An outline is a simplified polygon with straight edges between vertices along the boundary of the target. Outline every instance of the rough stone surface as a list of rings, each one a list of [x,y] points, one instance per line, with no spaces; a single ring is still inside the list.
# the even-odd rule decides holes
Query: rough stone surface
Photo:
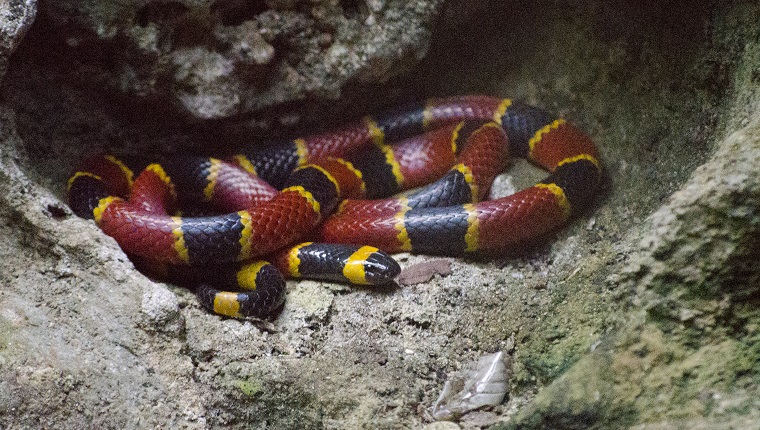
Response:
[[[36,0],[29,0],[25,1],[15,0],[4,0],[0,2],[0,77],[5,74],[10,56],[16,49],[34,20],[37,10],[37,4]]]
[[[760,158],[760,121],[756,116],[743,128],[733,133],[720,143],[708,162],[697,168],[684,186],[670,197],[667,203],[651,215],[642,228],[632,231],[630,260],[620,272],[609,277],[608,282],[635,293],[625,326],[606,338],[567,372],[542,391],[506,428],[543,428],[547,426],[572,426],[582,422],[602,422],[619,427],[645,422],[631,428],[644,429],[667,428],[754,428],[759,415],[760,402],[746,390],[756,390],[758,368],[757,325],[760,278],[758,239],[760,232],[760,178],[755,174]]]
[[[443,2],[439,0],[408,1],[356,1],[318,0],[303,2],[224,0],[181,0],[168,2],[159,0],[113,1],[88,0],[45,2],[41,11],[47,21],[59,30],[73,53],[84,60],[82,67],[109,74],[108,84],[129,95],[173,106],[175,110],[199,119],[226,118],[310,97],[337,99],[348,83],[373,83],[385,81],[406,71],[426,54],[433,24]],[[113,58],[105,65],[98,56],[86,57],[91,46],[104,51]]]
[[[198,2],[149,3],[49,2],[10,62],[0,96],[0,428],[302,428],[306,429],[513,428],[756,429],[760,395],[758,281],[759,181],[756,172],[760,159],[759,8],[755,2],[583,3],[544,0],[537,2],[492,2],[487,9],[466,1],[409,15],[397,11],[416,2],[266,2],[266,10],[220,26],[209,17],[215,4]],[[451,259],[451,274],[408,287],[358,288],[306,281],[289,283],[285,310],[270,322],[226,320],[205,312],[188,290],[151,281],[137,272],[112,239],[101,234],[92,222],[75,218],[65,204],[65,182],[71,167],[85,153],[107,149],[133,153],[214,148],[247,141],[238,129],[282,122],[296,126],[346,113],[345,102],[324,101],[311,120],[285,105],[243,121],[187,121],[181,109],[222,113],[292,100],[271,88],[301,88],[280,71],[283,63],[317,65],[310,24],[332,20],[398,29],[418,25],[423,14],[430,19],[440,18],[427,58],[415,66],[417,51],[403,63],[414,71],[378,86],[403,54],[393,50],[394,38],[372,39],[379,58],[354,58],[357,49],[334,47],[352,32],[322,42],[337,63],[309,97],[334,97],[351,80],[355,116],[365,113],[383,97],[396,100],[407,94],[441,95],[474,92],[516,97],[558,112],[581,125],[599,143],[609,179],[595,207],[541,245],[493,260]],[[479,356],[500,350],[510,355],[514,372],[506,403],[465,416],[457,423],[429,423],[429,409],[447,378]],[[494,190],[497,195],[529,184],[543,175],[522,162]],[[240,91],[242,71],[270,69],[265,93]],[[278,28],[276,36],[258,32],[274,53],[243,27]],[[208,49],[234,39],[251,50]],[[405,268],[429,257],[401,254],[398,259]],[[192,97],[181,103],[175,71]],[[146,97],[166,104],[165,111],[144,103]],[[316,8],[328,14],[323,17],[305,16]]]

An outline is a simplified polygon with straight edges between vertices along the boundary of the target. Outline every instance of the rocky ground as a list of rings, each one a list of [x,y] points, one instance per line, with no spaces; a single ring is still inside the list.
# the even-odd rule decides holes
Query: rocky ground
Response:
[[[548,429],[755,429],[760,418],[760,175],[760,9],[755,2],[580,2],[336,1],[53,1],[40,4],[31,0],[0,3],[0,212],[0,428],[67,428]],[[370,289],[307,281],[289,282],[287,301],[282,313],[270,322],[226,320],[203,311],[189,290],[148,280],[94,224],[74,217],[65,202],[65,180],[81,154],[105,150],[132,153],[181,151],[228,152],[266,137],[319,129],[414,97],[482,93],[521,99],[566,116],[586,130],[600,146],[608,177],[596,205],[542,245],[490,260],[451,259],[452,274],[411,286]],[[429,410],[447,379],[478,357],[503,350],[511,363],[509,395],[502,405],[466,414],[455,422],[431,422]],[[498,182],[493,193],[506,194],[542,177],[534,168],[520,162]],[[426,256],[400,255],[402,266],[430,260]]]

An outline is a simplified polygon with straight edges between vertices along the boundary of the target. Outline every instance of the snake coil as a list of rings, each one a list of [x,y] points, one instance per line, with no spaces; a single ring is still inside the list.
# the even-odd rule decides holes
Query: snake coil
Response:
[[[569,122],[522,103],[485,96],[466,96],[416,103],[327,132],[257,148],[228,158],[174,157],[147,164],[109,156],[95,156],[84,161],[68,182],[70,206],[77,215],[92,219],[136,261],[153,272],[195,286],[201,304],[217,313],[234,317],[265,317],[284,303],[284,276],[311,277],[363,284],[380,284],[392,281],[401,269],[387,253],[408,252],[456,256],[471,253],[497,254],[521,242],[541,237],[563,225],[572,214],[587,207],[597,192],[601,171],[597,150],[590,138]],[[546,179],[531,187],[500,199],[486,200],[492,179],[507,166],[509,156],[522,157],[551,172]],[[192,217],[175,215],[179,209],[212,208],[222,214]],[[435,181],[412,194],[380,199]],[[267,255],[272,264],[258,259]],[[233,285],[241,291],[226,291]],[[210,285],[224,285],[225,291]]]

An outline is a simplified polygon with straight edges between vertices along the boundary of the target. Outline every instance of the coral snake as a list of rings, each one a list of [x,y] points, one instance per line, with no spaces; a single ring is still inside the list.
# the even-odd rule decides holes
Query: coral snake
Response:
[[[388,254],[402,251],[455,256],[473,253],[495,254],[553,231],[593,200],[602,175],[597,150],[590,138],[569,122],[517,101],[484,96],[462,96],[411,104],[375,117],[367,117],[333,131],[264,146],[224,159],[175,156],[149,163],[98,155],[85,160],[68,181],[69,203],[76,215],[91,219],[141,266],[181,283],[195,284],[200,303],[214,312],[233,317],[264,317],[284,303],[284,275],[376,284],[390,282],[401,269]],[[509,156],[523,157],[550,172],[547,178],[533,186],[501,199],[485,200],[493,178],[507,166]],[[387,197],[430,183],[414,193]],[[257,260],[265,255],[271,263]],[[189,216],[195,210],[201,216]]]

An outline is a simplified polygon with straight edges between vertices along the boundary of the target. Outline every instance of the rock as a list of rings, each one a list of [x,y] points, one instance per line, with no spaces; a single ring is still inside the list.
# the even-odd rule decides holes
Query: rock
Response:
[[[163,286],[154,283],[144,286],[142,301],[142,311],[146,315],[150,329],[157,331],[162,331],[174,335],[180,335],[184,327],[180,312],[179,303],[176,295]]]
[[[0,2],[0,77],[4,76],[8,63],[8,59],[13,53],[22,41],[25,34],[33,22],[37,11],[37,0],[17,1],[7,0]]]
[[[0,426],[14,428],[46,427],[61,428],[111,427],[116,423],[138,422],[145,425],[163,427],[178,422],[189,428],[202,428],[199,423],[175,417],[184,410],[194,389],[188,386],[189,375],[185,359],[176,354],[176,340],[165,341],[165,351],[146,349],[151,339],[138,326],[142,320],[140,303],[144,285],[151,282],[135,273],[132,266],[113,241],[103,237],[92,222],[76,219],[66,210],[55,218],[43,203],[57,201],[48,191],[31,181],[17,166],[16,161],[24,158],[21,140],[16,132],[14,114],[6,108],[1,108],[2,137],[0,147],[0,283],[4,286],[0,291],[0,356]],[[182,373],[170,376],[159,369],[167,365]],[[173,386],[189,392],[178,396],[168,394]]]
[[[299,101],[316,94],[323,98],[337,99],[352,81],[374,82],[387,80],[409,69],[427,50],[433,24],[443,4],[442,0],[427,0],[420,2],[370,2],[366,5],[322,0],[311,2],[271,2],[254,4],[236,0],[210,1],[183,0],[171,2],[149,1],[66,1],[45,3],[41,10],[46,20],[57,25],[57,32],[48,37],[71,40],[74,45],[112,52],[112,59],[101,73],[106,85],[134,96],[157,102],[166,108],[173,106],[180,113],[200,120],[229,118],[285,103]],[[81,70],[70,70],[73,75],[87,69],[103,67],[96,61],[83,61]]]
[[[760,121],[754,119],[745,127],[735,132],[720,144],[710,161],[696,169],[690,181],[670,198],[670,202],[650,217],[651,226],[641,240],[641,251],[633,257],[626,274],[628,281],[670,298],[649,311],[670,314],[683,306],[685,297],[703,300],[720,300],[728,296],[743,300],[757,294],[760,287],[760,267],[757,263],[760,251],[757,245],[760,235],[760,183],[755,167],[760,163]],[[668,304],[678,304],[676,308],[668,310]]]

